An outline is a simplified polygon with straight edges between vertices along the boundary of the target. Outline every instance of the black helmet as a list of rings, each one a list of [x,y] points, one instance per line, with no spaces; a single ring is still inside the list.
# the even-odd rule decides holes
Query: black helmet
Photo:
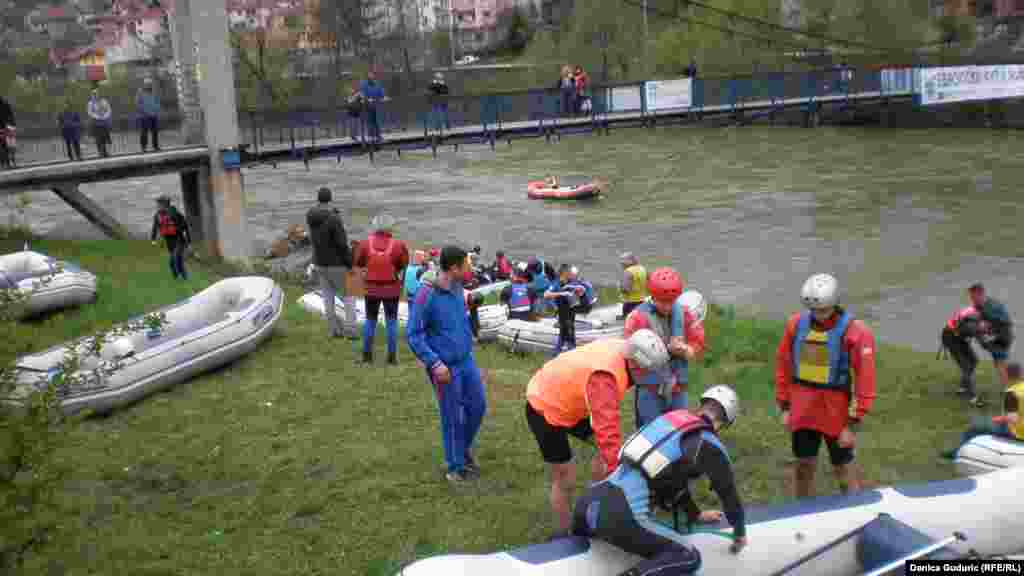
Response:
[[[164,194],[156,198],[156,202],[161,205],[166,206],[170,205],[171,201],[170,197]]]
[[[332,193],[330,189],[326,187],[321,187],[317,192],[317,197],[319,202],[324,203],[331,202],[332,198]]]

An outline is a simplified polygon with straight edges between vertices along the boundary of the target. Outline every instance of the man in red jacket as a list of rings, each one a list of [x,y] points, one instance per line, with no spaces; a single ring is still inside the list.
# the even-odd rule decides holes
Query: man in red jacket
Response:
[[[839,289],[837,280],[829,274],[817,274],[809,278],[802,287],[801,298],[808,311],[794,314],[786,324],[785,332],[777,350],[776,381],[776,398],[784,424],[792,434],[792,450],[797,461],[794,469],[796,498],[812,497],[817,456],[822,440],[826,442],[835,474],[842,492],[861,489],[862,481],[853,463],[857,429],[863,416],[869,412],[875,398],[875,343],[871,330],[839,305]]]
[[[360,243],[356,258],[356,266],[364,270],[366,285],[365,307],[366,315],[363,331],[363,362],[372,363],[373,344],[380,306],[384,306],[387,337],[388,360],[389,364],[397,364],[398,305],[403,285],[404,273],[409,261],[409,253],[406,245],[403,241],[393,238],[394,219],[390,215],[382,214],[375,217],[370,225],[372,230],[366,242]]]

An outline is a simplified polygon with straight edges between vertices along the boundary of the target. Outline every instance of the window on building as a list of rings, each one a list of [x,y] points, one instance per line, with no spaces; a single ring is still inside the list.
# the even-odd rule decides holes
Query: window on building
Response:
[[[491,16],[491,12],[489,11],[484,11],[483,13],[483,17],[485,18],[489,18]]]

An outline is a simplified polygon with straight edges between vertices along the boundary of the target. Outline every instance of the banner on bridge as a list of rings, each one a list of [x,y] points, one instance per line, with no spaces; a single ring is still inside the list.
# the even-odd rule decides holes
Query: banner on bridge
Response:
[[[642,96],[640,86],[636,85],[615,87],[609,89],[609,112],[622,112],[639,111],[643,109]]]
[[[957,102],[1002,99],[1024,96],[1024,65],[999,65],[995,66],[976,66],[925,68],[915,70],[914,78],[915,96],[915,103],[923,106]]]
[[[883,69],[880,76],[881,84],[881,92],[885,94],[914,92],[913,76],[914,70],[910,68],[902,69]]]
[[[692,107],[692,78],[664,81],[648,81],[644,83],[646,106],[647,111],[654,111],[687,108]]]

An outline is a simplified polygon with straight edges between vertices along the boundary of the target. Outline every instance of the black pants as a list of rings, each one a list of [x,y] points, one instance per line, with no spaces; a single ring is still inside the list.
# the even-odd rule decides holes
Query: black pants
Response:
[[[0,167],[8,168],[11,167],[11,162],[10,153],[4,138],[0,135]]]
[[[556,299],[559,330],[559,340],[562,348],[567,346],[572,349],[576,348],[575,319],[576,314],[575,308],[571,306],[568,298],[561,296]]]
[[[109,156],[109,145],[111,144],[110,129],[108,126],[100,125],[94,125],[92,130],[98,151],[101,157],[105,157]]]
[[[941,335],[941,341],[944,348],[949,352],[950,356],[959,368],[961,372],[961,386],[971,393],[975,391],[974,373],[978,363],[978,359],[968,339],[957,335],[951,330],[944,328]]]
[[[692,574],[700,568],[701,560],[699,551],[695,548],[676,541],[655,532],[666,528],[655,526],[655,520],[637,521],[621,488],[607,481],[596,485],[577,500],[573,518],[572,531],[574,535],[600,539],[633,554],[646,558],[621,576],[678,576]]]
[[[151,132],[154,150],[159,150],[159,123],[157,117],[142,117],[140,120],[140,144],[143,151],[147,150],[148,142],[148,136]]]
[[[629,315],[635,308],[639,306],[643,302],[622,302],[622,308],[623,316],[625,317]]]
[[[80,134],[67,132],[63,133],[63,137],[67,154],[69,160],[82,160],[80,141]]]
[[[370,296],[365,296],[366,315],[367,321],[375,325],[378,321],[380,308],[383,303],[384,312],[386,320],[397,320],[399,299],[398,298],[388,299],[382,299]]]

